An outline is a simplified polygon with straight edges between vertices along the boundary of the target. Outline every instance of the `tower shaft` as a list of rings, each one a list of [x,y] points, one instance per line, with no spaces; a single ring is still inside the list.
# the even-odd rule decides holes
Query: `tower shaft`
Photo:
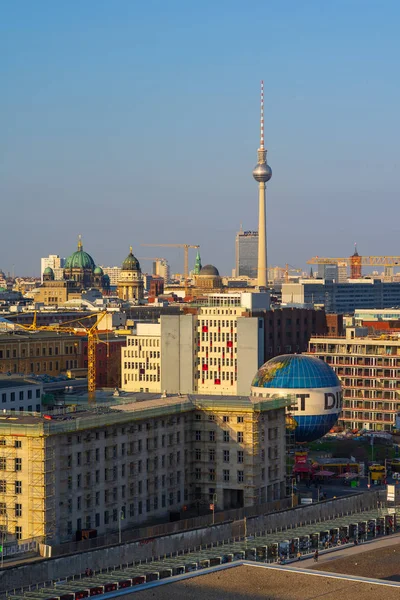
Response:
[[[258,253],[257,276],[257,283],[258,287],[267,287],[268,280],[267,273],[267,256],[266,233],[266,186],[265,182],[259,182],[259,209],[258,232]]]

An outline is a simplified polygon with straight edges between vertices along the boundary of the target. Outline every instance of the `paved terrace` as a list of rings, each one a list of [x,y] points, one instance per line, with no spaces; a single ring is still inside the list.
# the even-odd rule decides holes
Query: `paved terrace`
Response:
[[[385,523],[395,523],[393,509],[377,509],[293,528],[289,530],[271,532],[269,535],[262,534],[249,538],[243,538],[204,547],[198,547],[195,551],[160,557],[138,563],[119,565],[98,571],[90,577],[85,577],[80,574],[58,582],[48,582],[48,587],[32,586],[28,589],[11,592],[11,600],[20,600],[30,598],[34,600],[49,600],[68,594],[82,594],[92,595],[96,588],[100,594],[124,588],[139,590],[162,579],[183,575],[187,573],[238,561],[249,560],[263,564],[276,562],[282,554],[286,561],[296,558],[299,549],[303,558],[309,558],[317,547],[323,554],[327,537],[331,537],[337,530],[343,533],[353,525],[359,525],[353,533],[362,543],[376,539],[377,528],[368,534],[368,523],[383,524],[380,530],[382,535],[380,543],[393,539],[398,543],[398,535],[384,536],[387,530]],[[276,596],[276,598],[294,598],[298,600],[302,596]],[[160,598],[170,598],[173,593],[168,585],[170,596],[160,596]],[[308,561],[304,560],[300,565],[311,566]],[[353,540],[349,540],[348,548],[353,548]],[[346,546],[340,545],[339,550],[343,551]],[[319,596],[307,596],[307,598],[316,598]],[[246,598],[258,596],[242,596]],[[238,594],[237,599],[243,598]]]

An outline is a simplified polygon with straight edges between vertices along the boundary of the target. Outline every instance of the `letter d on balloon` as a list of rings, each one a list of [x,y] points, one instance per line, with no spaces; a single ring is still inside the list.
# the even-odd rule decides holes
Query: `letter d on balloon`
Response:
[[[325,410],[330,410],[334,408],[336,403],[336,396],[334,393],[330,392],[325,392],[324,397],[325,398],[324,407]]]

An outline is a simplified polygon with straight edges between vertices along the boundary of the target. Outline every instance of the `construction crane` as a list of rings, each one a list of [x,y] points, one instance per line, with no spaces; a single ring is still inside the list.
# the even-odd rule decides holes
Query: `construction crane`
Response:
[[[286,262],[285,269],[285,283],[289,283],[289,271],[291,271],[297,273],[302,273],[302,270],[297,268],[292,267],[292,266],[287,263]]]
[[[185,293],[187,296],[188,288],[188,283],[189,267],[188,254],[189,248],[197,249],[201,246],[198,245],[180,244],[153,244],[145,243],[140,246],[153,247],[167,247],[184,248],[184,275],[185,289]]]
[[[18,324],[18,326],[28,331],[51,331],[77,334],[77,330],[84,329],[88,340],[88,396],[89,402],[95,402],[96,378],[96,344],[100,342],[98,335],[98,325],[108,312],[106,311],[101,311],[97,313],[93,313],[80,318],[58,324],[50,325],[37,325],[37,314],[35,310],[32,323],[29,325],[24,325]],[[92,318],[94,317],[97,319],[93,325],[85,326],[81,321]]]
[[[354,270],[361,277],[361,266],[366,266],[370,267],[379,266],[383,266],[385,271],[385,276],[389,277],[393,275],[393,268],[396,266],[400,266],[400,256],[365,256],[359,255],[356,250],[353,256],[341,258],[334,258],[314,257],[307,261],[307,264],[317,265],[336,264],[347,267],[350,266],[352,271]],[[352,272],[351,277],[354,278]]]

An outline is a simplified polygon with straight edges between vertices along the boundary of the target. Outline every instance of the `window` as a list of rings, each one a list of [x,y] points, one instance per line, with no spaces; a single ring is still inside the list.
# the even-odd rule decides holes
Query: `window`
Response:
[[[15,400],[15,392],[11,392],[10,396],[11,402],[14,402]]]
[[[209,469],[209,480],[211,481],[215,481],[215,469],[211,468],[213,469]]]
[[[238,416],[237,419],[237,423],[243,423],[244,421],[244,417],[242,416]]]
[[[237,442],[239,443],[243,443],[244,439],[244,433],[239,431],[237,433]]]
[[[80,488],[81,486],[82,478],[81,474],[78,474],[77,477],[77,488]]]
[[[15,471],[21,471],[22,469],[22,458],[15,458]]]
[[[7,484],[6,480],[0,480],[0,493],[6,493],[7,489]]]
[[[77,455],[76,460],[77,466],[80,466],[81,464],[81,452],[78,452]]]
[[[27,395],[28,400],[32,399],[32,390],[28,390]]]
[[[6,403],[7,398],[6,393],[2,393],[2,403]]]
[[[209,461],[215,461],[216,453],[215,454],[215,449],[210,449],[209,452]]]
[[[100,502],[100,492],[98,491],[96,491],[95,498],[95,505],[98,506],[99,506]]]
[[[224,431],[223,434],[223,442],[229,442],[230,440],[230,436],[229,431]]]
[[[229,416],[225,415],[223,417],[223,422],[225,423],[229,422]]]
[[[215,440],[215,433],[214,431],[210,431],[209,434],[209,440],[210,442],[214,442]]]
[[[237,462],[239,463],[243,463],[244,461],[244,451],[238,451],[237,454]]]
[[[201,468],[195,468],[195,478],[196,480],[200,480],[201,478]]]
[[[223,462],[229,462],[230,458],[230,454],[229,450],[224,450],[223,453]]]
[[[15,529],[15,535],[17,540],[21,540],[22,538],[22,526],[16,526]]]
[[[17,481],[19,480],[15,481],[15,494],[22,494],[22,481]]]
[[[109,522],[109,511],[107,510],[105,511],[104,512],[104,523],[106,526]]]
[[[244,471],[242,470],[238,470],[237,473],[237,482],[239,483],[243,483],[244,481]]]
[[[81,510],[81,496],[78,496],[77,499],[77,510]]]
[[[7,506],[5,502],[1,502],[0,505],[0,515],[6,515],[7,513]]]
[[[40,389],[36,389],[36,398],[39,399],[40,397]]]
[[[24,393],[25,392],[21,391],[19,393],[19,400],[22,401],[24,400]]]
[[[195,433],[195,440],[197,441],[201,441],[201,432],[200,430],[196,430]]]
[[[196,460],[201,460],[201,449],[197,449],[199,448],[195,449],[195,454]]]
[[[6,466],[7,462],[5,457],[0,457],[0,469],[1,471],[5,471],[6,470]]]
[[[223,472],[223,481],[225,482],[229,482],[230,478],[230,471],[226,469],[224,469]]]
[[[202,414],[198,413],[195,415],[195,419],[198,421],[202,420],[201,419],[201,415]]]
[[[101,514],[97,513],[95,515],[95,527],[99,527],[100,525],[100,515]]]

